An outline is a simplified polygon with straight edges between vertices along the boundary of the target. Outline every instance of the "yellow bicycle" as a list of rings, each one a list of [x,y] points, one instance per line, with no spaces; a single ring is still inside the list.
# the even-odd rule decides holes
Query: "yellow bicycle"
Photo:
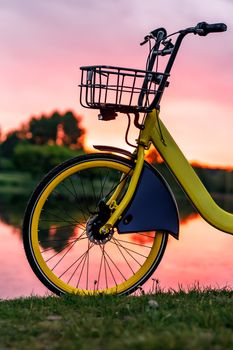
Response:
[[[179,228],[179,217],[176,202],[171,190],[163,176],[144,159],[144,153],[153,144],[180,185],[198,211],[206,221],[220,230],[233,234],[233,215],[222,210],[214,201],[178,147],[159,117],[160,103],[164,91],[168,84],[171,69],[183,38],[190,33],[204,36],[212,32],[221,32],[227,29],[225,23],[209,24],[202,22],[197,25],[168,35],[164,28],[156,29],[146,36],[142,44],[149,43],[150,48],[145,71],[137,69],[107,66],[95,66],[81,67],[80,101],[83,106],[100,110],[99,120],[114,120],[118,112],[127,114],[129,122],[126,134],[126,142],[132,115],[139,134],[134,153],[117,148],[105,146],[93,146],[103,152],[82,156],[66,161],[48,173],[33,193],[26,210],[23,228],[24,246],[29,263],[37,276],[50,290],[58,294],[73,293],[82,295],[103,294],[128,294],[133,292],[147,280],[155,270],[163,257],[169,233],[178,240]],[[159,56],[167,56],[167,63],[163,73],[157,71]],[[171,36],[176,34],[176,41],[172,43]]]

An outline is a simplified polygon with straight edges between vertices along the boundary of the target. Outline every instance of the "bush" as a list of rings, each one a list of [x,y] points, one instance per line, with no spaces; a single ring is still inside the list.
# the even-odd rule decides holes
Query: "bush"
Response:
[[[29,172],[34,175],[38,174],[39,175],[47,172],[60,163],[70,158],[74,157],[78,155],[83,154],[83,150],[72,150],[66,147],[45,145],[41,146],[37,145],[28,145],[30,144],[24,145],[20,144],[15,147],[13,157],[13,161],[18,171],[25,171]]]
[[[8,158],[2,157],[0,157],[0,170],[3,171],[11,171],[15,169],[14,166],[14,164],[12,160]]]

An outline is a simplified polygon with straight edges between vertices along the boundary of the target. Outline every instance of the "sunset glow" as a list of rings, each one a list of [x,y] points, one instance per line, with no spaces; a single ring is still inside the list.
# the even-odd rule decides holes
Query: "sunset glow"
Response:
[[[33,115],[48,114],[55,110],[64,111],[70,108],[83,117],[83,125],[87,131],[86,144],[89,148],[94,144],[107,144],[125,148],[124,133],[126,126],[126,118],[122,115],[115,121],[104,123],[97,121],[98,112],[82,108],[78,102],[80,77],[79,67],[85,65],[106,64],[144,69],[147,52],[147,48],[138,46],[146,34],[157,27],[164,26],[169,33],[194,25],[203,20],[210,23],[223,22],[227,24],[229,30],[225,33],[210,34],[206,37],[190,36],[186,38],[180,51],[172,73],[170,86],[165,93],[161,106],[161,117],[189,160],[217,166],[233,167],[232,153],[233,145],[232,131],[233,127],[233,63],[232,59],[233,49],[232,37],[233,33],[233,2],[226,0],[191,1],[191,0],[127,1],[88,0],[70,1],[63,0],[49,1],[12,0],[1,2],[0,21],[0,46],[1,50],[0,65],[0,126],[3,133],[17,127]],[[137,130],[132,130],[130,136],[133,142],[137,135]]]

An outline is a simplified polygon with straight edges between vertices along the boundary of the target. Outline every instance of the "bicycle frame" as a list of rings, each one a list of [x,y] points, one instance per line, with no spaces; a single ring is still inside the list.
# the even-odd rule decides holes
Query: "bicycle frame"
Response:
[[[134,169],[128,189],[123,199],[119,205],[115,206],[115,210],[105,225],[101,228],[100,232],[104,233],[114,226],[116,222],[120,217],[130,202],[136,189],[137,185],[142,169],[144,161],[144,153],[145,149],[149,149],[151,142],[153,144],[168,167],[173,174],[184,191],[203,218],[210,224],[216,228],[229,234],[233,234],[233,214],[225,211],[217,205],[189,163],[160,119],[158,110],[154,109],[152,112],[148,113],[145,121],[144,128],[140,133],[138,141],[138,150],[135,169]],[[115,198],[114,193],[112,198]]]

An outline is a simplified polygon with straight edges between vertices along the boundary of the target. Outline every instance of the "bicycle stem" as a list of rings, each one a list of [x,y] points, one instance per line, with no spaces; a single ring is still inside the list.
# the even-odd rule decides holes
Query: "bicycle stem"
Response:
[[[181,44],[183,39],[189,32],[183,31],[182,31],[177,38],[173,48],[172,51],[171,55],[168,61],[163,75],[154,99],[152,102],[150,107],[153,109],[159,109],[159,105],[169,76],[176,57]]]

